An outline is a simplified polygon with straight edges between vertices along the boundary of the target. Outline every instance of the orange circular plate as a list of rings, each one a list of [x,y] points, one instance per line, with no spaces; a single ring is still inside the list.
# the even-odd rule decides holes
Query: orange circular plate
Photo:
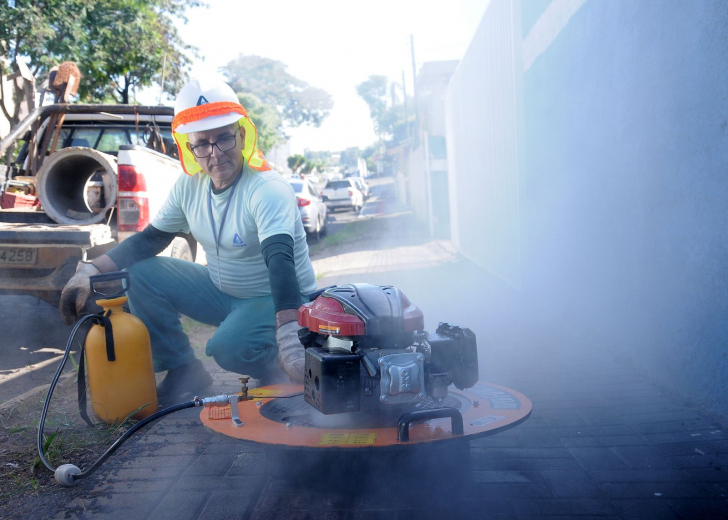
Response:
[[[449,390],[449,394],[457,397],[463,404],[460,410],[463,418],[464,435],[450,433],[450,419],[437,419],[411,424],[410,429],[410,441],[401,443],[397,438],[397,427],[357,428],[339,428],[287,425],[266,418],[261,413],[261,408],[267,403],[278,398],[303,393],[303,385],[283,384],[273,385],[250,390],[249,394],[253,399],[237,403],[238,415],[244,426],[237,427],[233,425],[229,408],[204,408],[199,415],[204,425],[217,432],[230,437],[264,444],[295,447],[320,448],[363,448],[401,446],[490,435],[517,425],[527,419],[532,409],[532,403],[526,396],[508,388],[490,383],[479,382],[467,390]],[[323,418],[327,418],[311,406],[311,412]]]

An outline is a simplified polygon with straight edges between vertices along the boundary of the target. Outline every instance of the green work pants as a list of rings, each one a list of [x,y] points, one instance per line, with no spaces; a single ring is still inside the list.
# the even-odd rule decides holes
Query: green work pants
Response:
[[[279,378],[282,373],[277,361],[278,348],[275,339],[275,311],[271,295],[256,298],[240,299],[224,294],[215,287],[210,279],[207,268],[201,265],[168,257],[154,257],[137,263],[127,269],[130,274],[129,301],[131,312],[142,320],[150,334],[155,371],[159,372],[176,368],[192,362],[195,358],[189,339],[183,330],[179,315],[183,314],[199,322],[218,327],[213,337],[206,344],[206,354],[213,357],[220,367],[228,371],[249,375],[256,379]]]

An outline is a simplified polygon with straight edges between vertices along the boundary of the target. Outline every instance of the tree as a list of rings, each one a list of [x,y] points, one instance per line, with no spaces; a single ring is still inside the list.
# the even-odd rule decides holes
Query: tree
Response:
[[[368,105],[375,132],[380,140],[386,140],[391,138],[398,133],[398,128],[403,126],[406,135],[406,124],[403,104],[399,104],[393,101],[388,104],[388,93],[394,88],[394,84],[388,82],[386,76],[374,75],[373,76],[356,86],[356,92]]]
[[[387,104],[386,99],[388,82],[386,76],[372,75],[369,79],[357,85],[356,92],[368,105],[375,132],[380,138],[386,133],[385,122],[387,111]]]
[[[377,161],[373,158],[379,151],[379,145],[375,143],[365,148],[360,156],[365,159],[368,171],[373,172],[377,172]]]
[[[300,172],[300,171],[306,163],[306,159],[303,155],[295,154],[287,158],[287,163],[289,168],[296,174]]]
[[[258,148],[264,153],[273,149],[281,140],[281,136],[279,130],[281,123],[280,119],[274,108],[264,103],[256,96],[250,93],[238,93],[237,97],[247,112],[250,118],[256,126],[258,137]]]
[[[185,80],[190,62],[189,55],[195,50],[182,42],[174,24],[176,19],[185,20],[184,15],[187,8],[203,5],[199,0],[48,0],[41,2],[30,0],[5,0],[6,8],[0,10],[0,40],[7,42],[6,54],[12,62],[17,56],[27,56],[34,74],[42,77],[55,65],[62,61],[73,61],[77,63],[83,75],[79,90],[79,98],[90,101],[115,101],[128,103],[134,89],[161,83],[161,73],[166,60],[165,91],[175,92]]]
[[[339,161],[340,165],[346,168],[356,168],[360,152],[359,147],[351,147],[341,151]]]
[[[242,54],[220,69],[235,91],[255,95],[261,102],[274,108],[281,122],[278,132],[282,139],[286,137],[285,129],[307,124],[315,127],[319,127],[333,106],[333,100],[326,91],[312,86],[288,73],[284,63],[267,58],[252,55],[248,56]]]
[[[326,164],[326,160],[316,159],[312,159],[300,154],[295,154],[288,157],[287,162],[289,168],[296,174],[302,173],[303,174],[309,174],[315,169],[322,171]]]
[[[322,165],[319,167],[323,167],[330,163],[332,158],[332,153],[329,151],[313,151],[308,148],[304,150],[304,155],[306,160],[315,162],[318,165]]]

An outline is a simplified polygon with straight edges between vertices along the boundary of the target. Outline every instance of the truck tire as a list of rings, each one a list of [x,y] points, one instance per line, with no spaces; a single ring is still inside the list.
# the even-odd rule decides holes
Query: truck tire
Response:
[[[189,244],[187,240],[181,237],[175,237],[171,244],[170,255],[172,258],[176,258],[190,262],[194,262],[192,251]]]

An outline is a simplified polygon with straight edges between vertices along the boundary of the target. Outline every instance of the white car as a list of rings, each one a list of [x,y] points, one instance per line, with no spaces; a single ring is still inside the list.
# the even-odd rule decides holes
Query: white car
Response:
[[[320,237],[326,235],[327,211],[327,207],[318,196],[312,184],[307,180],[293,178],[288,181],[293,188],[297,199],[297,204],[299,208],[303,225],[309,237],[313,242],[318,241]]]
[[[364,200],[368,200],[370,192],[368,185],[363,178],[359,177],[350,177],[355,183],[360,191],[362,192]]]
[[[346,178],[339,180],[331,180],[327,182],[320,195],[326,205],[331,211],[341,208],[350,208],[357,212],[363,207],[364,197],[354,181],[350,178]]]

